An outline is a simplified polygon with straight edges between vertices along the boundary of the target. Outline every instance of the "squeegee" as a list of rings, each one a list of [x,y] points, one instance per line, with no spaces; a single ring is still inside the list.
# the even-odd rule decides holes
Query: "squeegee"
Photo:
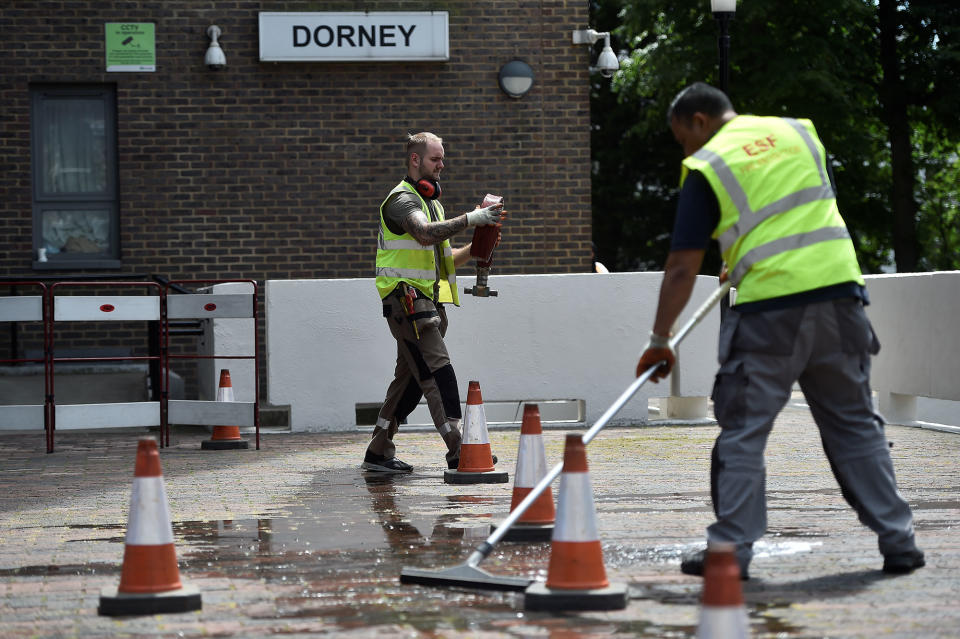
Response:
[[[480,562],[489,556],[495,546],[523,514],[550,485],[562,471],[563,465],[562,461],[553,467],[495,530],[492,534],[476,547],[466,561],[462,564],[445,569],[433,570],[405,567],[401,570],[400,583],[512,591],[523,591],[533,582],[531,578],[491,574],[479,567]],[[594,438],[650,378],[663,361],[638,376],[581,438],[585,446]],[[693,315],[669,341],[670,348],[675,350],[684,338],[709,312],[715,304],[729,292],[731,285],[728,280],[709,296]]]

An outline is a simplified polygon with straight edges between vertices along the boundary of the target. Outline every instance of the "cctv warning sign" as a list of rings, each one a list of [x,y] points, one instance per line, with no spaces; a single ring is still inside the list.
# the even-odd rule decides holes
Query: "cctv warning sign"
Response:
[[[154,72],[156,68],[155,23],[105,23],[105,46],[106,72]]]

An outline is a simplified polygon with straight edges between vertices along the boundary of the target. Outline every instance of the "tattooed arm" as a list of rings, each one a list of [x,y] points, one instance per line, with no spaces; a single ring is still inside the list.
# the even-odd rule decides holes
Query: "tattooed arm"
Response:
[[[421,244],[425,246],[437,244],[451,237],[468,226],[466,214],[449,219],[435,222],[430,222],[422,211],[414,211],[402,219],[400,223],[403,229],[412,236]]]

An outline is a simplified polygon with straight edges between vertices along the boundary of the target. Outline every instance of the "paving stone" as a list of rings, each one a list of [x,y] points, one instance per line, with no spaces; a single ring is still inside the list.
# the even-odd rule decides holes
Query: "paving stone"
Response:
[[[160,453],[182,579],[201,589],[204,609],[189,613],[110,618],[96,615],[100,589],[119,582],[139,429],[58,433],[56,452],[46,455],[42,436],[4,433],[0,438],[0,634],[3,638],[104,637],[377,637],[690,637],[696,633],[702,580],[678,573],[681,553],[700,546],[713,516],[709,493],[709,462],[716,426],[652,426],[604,430],[587,448],[588,464],[608,578],[629,585],[630,602],[624,611],[557,615],[524,612],[522,593],[400,585],[399,572],[405,565],[436,570],[460,564],[508,513],[513,484],[445,485],[442,443],[433,431],[399,432],[398,455],[415,466],[413,474],[385,477],[362,473],[359,468],[368,433],[263,434],[261,450],[201,451],[200,443],[210,435],[201,429],[176,428]],[[887,427],[900,490],[913,508],[919,543],[927,553],[928,567],[903,577],[883,576],[875,535],[861,525],[838,491],[807,408],[794,400],[778,418],[767,451],[768,534],[760,541],[744,593],[753,637],[956,637],[960,622],[960,485],[960,435],[913,428]],[[490,572],[545,579],[550,543],[500,543],[481,566]],[[490,430],[491,445],[512,479],[520,430]],[[543,433],[549,465],[562,458],[563,431]]]

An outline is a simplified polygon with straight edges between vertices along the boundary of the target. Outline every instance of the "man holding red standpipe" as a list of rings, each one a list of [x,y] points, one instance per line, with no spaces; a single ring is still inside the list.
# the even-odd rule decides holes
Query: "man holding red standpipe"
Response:
[[[471,244],[453,250],[449,239],[464,228],[499,224],[505,216],[501,202],[447,219],[439,199],[441,195],[439,177],[443,168],[444,150],[441,138],[427,131],[408,136],[406,147],[406,177],[393,188],[380,207],[380,226],[376,264],[376,285],[383,304],[383,315],[397,344],[396,367],[362,465],[363,470],[388,473],[411,472],[412,466],[396,458],[393,438],[401,424],[424,396],[436,429],[447,447],[446,460],[449,469],[458,467],[461,439],[460,423],[462,418],[456,377],[444,341],[448,323],[444,304],[460,305],[454,269],[470,260]]]

